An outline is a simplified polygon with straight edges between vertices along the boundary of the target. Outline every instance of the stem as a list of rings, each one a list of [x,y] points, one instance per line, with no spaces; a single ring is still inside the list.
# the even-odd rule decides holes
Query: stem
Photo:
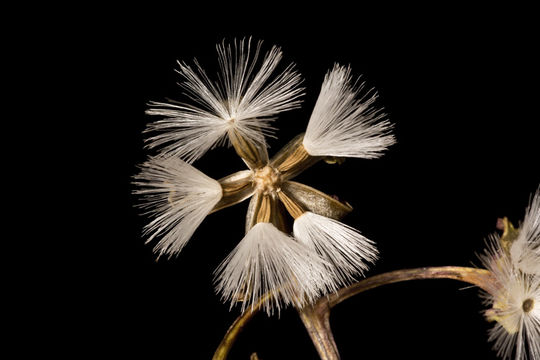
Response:
[[[330,326],[329,320],[331,308],[349,298],[363,292],[380,286],[410,280],[433,279],[452,279],[472,284],[486,291],[494,280],[492,273],[484,269],[453,266],[446,266],[442,267],[428,267],[398,270],[376,275],[362,280],[327,296],[322,297],[313,304],[298,310],[301,318],[322,360],[335,360],[340,359]],[[261,308],[262,300],[250,311],[246,311],[233,323],[216,351],[213,360],[221,360],[225,359],[238,334],[248,322]]]
[[[238,317],[229,328],[225,336],[222,340],[215,352],[213,356],[212,360],[225,360],[227,357],[240,332],[242,331],[245,326],[260,309],[262,305],[263,301],[261,299],[254,307],[249,310],[247,310]]]
[[[329,295],[328,300],[330,308],[355,295],[368,290],[384,285],[410,280],[433,279],[452,279],[472,284],[488,292],[488,285],[494,281],[493,276],[488,270],[468,267],[448,266],[443,267],[425,267],[421,268],[397,270],[373,276],[360,281],[345,288],[340,289],[338,292]]]
[[[339,360],[340,356],[331,331],[329,318],[330,316],[330,307],[326,297],[323,297],[313,305],[304,307],[304,308],[298,310],[300,317],[310,336],[322,360]]]

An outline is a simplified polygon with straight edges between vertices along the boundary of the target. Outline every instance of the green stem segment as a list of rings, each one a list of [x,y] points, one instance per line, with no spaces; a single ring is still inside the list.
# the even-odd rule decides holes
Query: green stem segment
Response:
[[[487,270],[467,267],[446,266],[442,267],[427,267],[392,271],[367,278],[341,289],[337,292],[321,298],[312,305],[298,310],[301,318],[322,360],[336,360],[340,358],[332,333],[329,320],[331,308],[349,298],[363,292],[380,286],[409,280],[432,279],[452,279],[468,283],[487,291],[494,280],[493,275]],[[231,326],[215,353],[212,360],[225,360],[237,336],[251,318],[260,310],[260,301],[252,310],[244,312]]]

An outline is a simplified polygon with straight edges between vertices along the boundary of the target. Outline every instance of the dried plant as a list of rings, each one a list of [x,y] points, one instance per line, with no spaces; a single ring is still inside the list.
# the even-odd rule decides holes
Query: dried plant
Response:
[[[142,164],[140,173],[135,176],[136,194],[141,198],[140,207],[152,220],[143,228],[148,242],[156,243],[154,249],[158,255],[174,256],[181,251],[208,214],[250,199],[246,217],[245,236],[215,271],[215,285],[223,300],[233,306],[240,303],[242,313],[231,327],[216,351],[213,359],[225,359],[241,329],[260,309],[271,315],[290,304],[296,308],[322,359],[338,359],[339,355],[329,324],[330,308],[351,296],[385,284],[416,279],[449,278],[470,283],[482,289],[487,304],[486,319],[497,322],[489,336],[499,356],[506,359],[540,359],[540,187],[532,200],[518,231],[507,219],[501,220],[502,236],[491,236],[482,259],[485,269],[450,266],[400,270],[376,275],[360,280],[379,256],[375,243],[339,220],[352,210],[351,206],[306,185],[296,182],[292,179],[319,161],[338,162],[345,157],[377,159],[395,142],[390,121],[380,107],[376,107],[377,93],[353,79],[351,68],[336,64],[325,76],[305,133],[297,136],[271,158],[268,154],[266,137],[275,135],[272,121],[279,113],[300,107],[303,90],[300,77],[292,64],[277,72],[282,56],[281,50],[276,46],[261,56],[262,42],[255,44],[250,39],[219,44],[217,48],[220,71],[217,79],[211,79],[196,61],[193,68],[185,63],[179,63],[183,87],[190,102],[151,102],[148,114],[158,116],[158,120],[148,125],[148,147],[159,151]],[[221,145],[232,146],[248,167],[218,180],[211,179],[191,165],[212,148]]]

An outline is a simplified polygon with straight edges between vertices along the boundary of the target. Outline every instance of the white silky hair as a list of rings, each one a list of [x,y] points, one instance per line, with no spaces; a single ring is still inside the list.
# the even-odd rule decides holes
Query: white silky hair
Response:
[[[372,241],[366,238],[353,228],[336,220],[310,212],[306,212],[294,221],[293,230],[294,237],[299,241],[304,244],[317,253],[328,262],[330,272],[333,276],[328,278],[326,285],[328,291],[336,291],[342,286],[346,286],[356,280],[356,276],[369,268],[368,262],[372,263],[378,258],[378,252]]]
[[[279,314],[281,308],[291,304],[299,308],[314,301],[321,293],[321,286],[327,274],[325,262],[312,251],[278,229],[272,223],[259,223],[252,227],[242,240],[220,265],[215,272],[216,291],[221,293],[223,301],[231,301],[231,309],[239,298],[243,298],[241,312],[263,300],[263,308],[270,316],[276,309]]]
[[[519,227],[519,233],[518,237],[511,246],[510,251],[512,259],[517,267],[524,272],[540,276],[540,186],[530,202],[525,214],[523,221]]]
[[[207,176],[189,164],[176,157],[165,156],[161,155],[150,159],[141,166],[141,172],[135,176],[135,184],[138,188],[135,193],[142,196],[141,208],[145,209],[147,214],[153,215],[154,219],[144,227],[144,233],[149,236],[146,242],[150,242],[157,237],[162,237],[153,249],[160,256],[164,254],[171,256],[179,253],[186,244],[200,224],[222,197],[222,189],[220,183]]]
[[[481,259],[486,267],[493,275],[495,280],[488,292],[484,297],[487,303],[497,309],[497,315],[499,319],[489,333],[489,341],[493,342],[498,356],[504,359],[540,359],[540,276],[528,274],[515,267],[513,261],[501,247],[498,235],[492,235],[490,239],[485,254]],[[527,312],[523,309],[523,305],[526,300],[532,300],[533,308]]]
[[[364,91],[365,83],[358,85],[350,83],[352,79],[350,67],[346,67],[335,64],[333,69],[325,76],[320,93],[310,118],[304,138],[303,144],[308,153],[315,156],[330,156],[368,158],[378,158],[382,152],[395,143],[395,138],[390,132],[393,126],[386,118],[386,114],[372,106],[377,98],[377,93],[373,91]]]
[[[255,51],[252,51],[251,38],[230,44],[223,43],[217,47],[220,70],[217,82],[213,82],[195,60],[195,69],[179,61],[179,74],[185,79],[180,85],[185,91],[187,96],[198,105],[175,102],[168,103],[160,102],[151,102],[147,114],[161,116],[161,120],[149,124],[145,131],[156,134],[147,139],[147,147],[161,147],[164,153],[177,155],[189,163],[194,162],[210,149],[216,146],[230,143],[228,135],[233,132],[247,140],[266,147],[265,136],[271,136],[275,129],[270,125],[276,114],[299,107],[303,88],[300,88],[301,78],[294,68],[294,64],[290,64],[282,72],[271,78],[282,58],[282,53],[279,47],[274,46],[263,58],[257,71],[256,66],[260,57],[261,41],[257,43]]]

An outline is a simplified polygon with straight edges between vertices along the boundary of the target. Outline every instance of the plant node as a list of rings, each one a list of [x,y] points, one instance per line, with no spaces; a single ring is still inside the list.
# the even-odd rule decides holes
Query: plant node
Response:
[[[281,185],[281,175],[279,171],[267,165],[262,168],[254,170],[252,178],[257,192],[259,192],[266,195],[276,193],[279,189]]]

